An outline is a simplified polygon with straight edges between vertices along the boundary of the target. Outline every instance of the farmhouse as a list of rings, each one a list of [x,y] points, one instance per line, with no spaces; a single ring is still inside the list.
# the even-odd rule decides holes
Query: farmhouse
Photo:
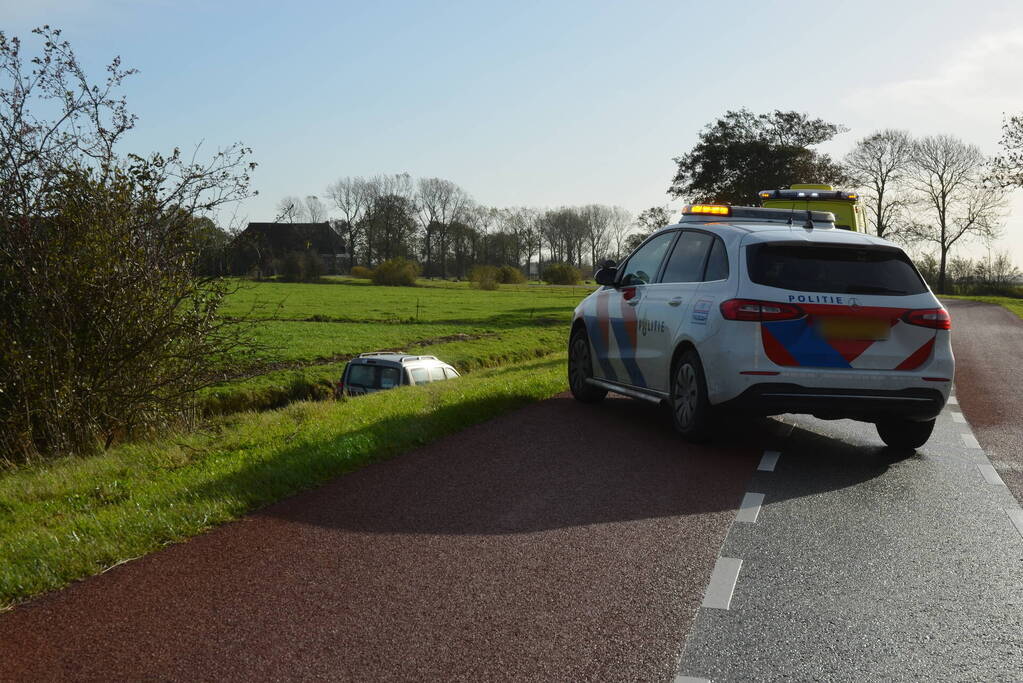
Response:
[[[235,239],[233,244],[235,272],[242,274],[257,269],[266,274],[271,274],[279,269],[281,261],[292,254],[316,254],[322,261],[328,274],[341,273],[342,258],[346,253],[346,244],[329,223],[271,223],[251,222]]]

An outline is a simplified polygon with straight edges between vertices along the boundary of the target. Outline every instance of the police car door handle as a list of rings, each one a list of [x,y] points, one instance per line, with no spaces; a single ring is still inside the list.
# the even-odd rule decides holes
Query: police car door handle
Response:
[[[633,306],[633,307],[637,306],[639,302],[639,298],[638,297],[634,297],[634,298],[627,300],[626,302],[629,306]]]
[[[669,306],[677,307],[683,303],[683,297],[672,297],[668,302]]]

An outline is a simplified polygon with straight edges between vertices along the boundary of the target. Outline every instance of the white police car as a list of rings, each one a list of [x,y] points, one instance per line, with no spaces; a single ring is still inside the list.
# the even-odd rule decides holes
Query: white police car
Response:
[[[691,439],[706,437],[716,408],[734,408],[753,414],[805,413],[828,419],[850,418],[874,423],[885,444],[909,450],[925,444],[950,392],[955,367],[950,342],[950,318],[902,249],[883,239],[835,228],[832,213],[715,205],[686,206],[680,223],[656,231],[617,268],[611,261],[598,270],[595,280],[602,285],[576,308],[570,335],[568,371],[572,394],[582,402],[598,402],[610,391],[670,406],[675,429]]]

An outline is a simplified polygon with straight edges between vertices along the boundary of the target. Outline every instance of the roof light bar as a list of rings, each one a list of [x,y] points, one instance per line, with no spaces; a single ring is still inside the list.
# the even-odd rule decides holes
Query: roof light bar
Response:
[[[694,204],[688,205],[683,209],[683,215],[714,215],[727,216],[731,215],[731,207],[723,205]]]
[[[758,192],[759,198],[765,200],[775,199],[820,200],[850,200],[854,201],[858,199],[858,193],[839,190],[815,190],[793,189],[780,189],[776,190],[765,190]]]
[[[708,205],[690,205],[683,208],[680,222],[697,222],[720,221],[726,219],[731,222],[739,221],[770,222],[786,222],[806,219],[807,211],[803,209],[796,211],[790,208],[771,208],[736,206]],[[823,211],[811,211],[810,216],[815,224],[815,228],[832,228],[836,217],[831,212]]]

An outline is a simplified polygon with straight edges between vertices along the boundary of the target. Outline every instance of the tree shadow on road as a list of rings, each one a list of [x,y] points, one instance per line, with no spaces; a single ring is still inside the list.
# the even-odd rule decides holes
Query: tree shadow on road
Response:
[[[528,533],[560,528],[722,512],[736,509],[765,448],[785,450],[787,460],[816,461],[815,474],[797,488],[799,496],[852,486],[883,475],[900,456],[886,449],[848,442],[800,428],[791,429],[775,419],[733,418],[722,425],[718,438],[707,444],[688,444],[673,432],[663,412],[643,403],[615,397],[596,405],[582,405],[563,395],[476,425],[394,458],[339,477],[321,487],[273,505],[255,514],[306,524],[369,533],[482,535]],[[260,473],[242,470],[215,483],[217,497],[229,493],[245,498],[247,482]],[[407,427],[396,420],[373,427],[374,437]],[[275,459],[302,461],[308,449],[283,450]],[[445,412],[464,408],[437,408],[441,422]],[[367,438],[358,432],[345,438]]]

